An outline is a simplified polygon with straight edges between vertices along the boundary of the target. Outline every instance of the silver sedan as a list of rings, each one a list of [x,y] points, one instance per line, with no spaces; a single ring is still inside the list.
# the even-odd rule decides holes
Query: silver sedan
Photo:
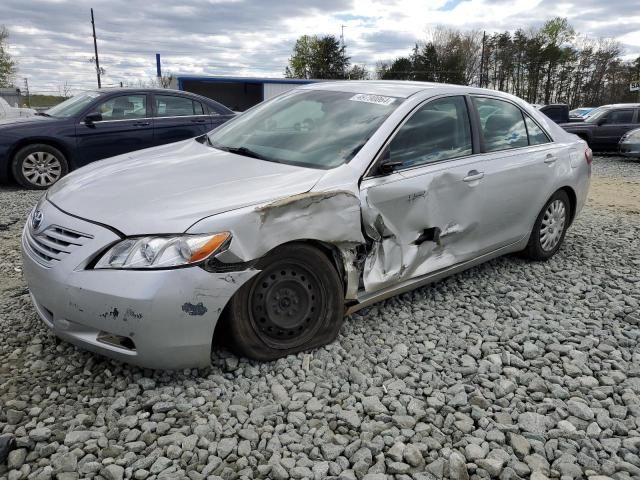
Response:
[[[532,260],[546,261],[559,251],[566,232],[586,201],[593,157],[585,142],[557,126],[521,99],[500,92],[461,86],[410,82],[354,81],[306,85],[259,105],[205,136],[96,162],[61,179],[40,201],[27,220],[22,239],[24,270],[36,311],[55,334],[84,348],[131,363],[154,368],[180,368],[209,365],[213,338],[224,334],[237,353],[266,361],[329,343],[337,336],[345,315],[380,300],[426,284],[509,252],[522,252]]]
[[[627,157],[634,158],[640,158],[640,128],[638,129],[632,130],[624,134],[621,138],[618,145],[620,154]]]

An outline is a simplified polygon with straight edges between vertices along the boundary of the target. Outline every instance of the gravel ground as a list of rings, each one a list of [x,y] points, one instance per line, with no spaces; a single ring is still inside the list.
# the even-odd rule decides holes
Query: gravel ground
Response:
[[[176,372],[153,372],[110,361],[55,340],[37,318],[20,275],[19,234],[25,216],[39,194],[4,188],[0,193],[0,432],[15,434],[19,447],[0,468],[0,477],[11,479],[135,478],[142,479],[328,478],[378,480],[554,478],[625,479],[640,477],[640,216],[606,207],[587,207],[568,235],[560,254],[547,263],[529,263],[515,256],[503,258],[365,310],[347,320],[337,341],[311,353],[262,364],[240,359],[224,351],[214,353],[211,369]],[[640,176],[640,163],[611,157],[595,159],[595,176]]]

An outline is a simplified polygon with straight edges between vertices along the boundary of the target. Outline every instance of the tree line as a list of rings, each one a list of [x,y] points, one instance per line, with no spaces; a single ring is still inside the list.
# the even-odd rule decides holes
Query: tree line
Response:
[[[573,107],[637,101],[637,94],[629,91],[629,83],[640,78],[640,56],[634,61],[621,60],[622,49],[620,44],[610,39],[591,39],[576,33],[566,19],[557,17],[548,21],[541,28],[519,29],[513,33],[506,31],[486,35],[476,30],[461,30],[444,27],[436,27],[427,40],[416,44],[408,55],[399,57],[394,60],[380,63],[376,66],[376,77],[382,79],[427,81],[478,86],[509,92],[530,102],[539,104],[566,103]],[[345,48],[335,37],[302,36],[296,43],[285,72],[287,78],[350,79],[365,79],[369,77],[366,67],[351,64]]]
[[[424,43],[416,45],[410,55],[379,64],[377,70],[379,78],[430,81],[480,86],[508,92],[518,96],[533,104],[566,103],[572,106],[594,106],[611,103],[634,102],[636,94],[628,91],[630,82],[640,77],[640,56],[634,61],[625,62],[620,58],[622,51],[620,44],[610,39],[591,39],[577,34],[565,18],[553,18],[537,29],[498,32],[487,36],[478,31],[463,31],[442,27],[436,28],[430,39]]]

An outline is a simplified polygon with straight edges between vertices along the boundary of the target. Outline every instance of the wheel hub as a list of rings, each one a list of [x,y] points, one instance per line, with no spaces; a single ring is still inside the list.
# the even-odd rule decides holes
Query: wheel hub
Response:
[[[319,302],[319,287],[314,275],[300,266],[291,266],[286,268],[279,268],[275,271],[264,271],[253,290],[250,308],[254,325],[261,334],[273,340],[281,341],[297,339],[313,326],[321,310]]]
[[[60,178],[62,173],[62,166],[60,160],[52,154],[47,152],[34,152],[26,156],[22,162],[22,173],[25,179],[35,186],[44,187],[50,186]]]
[[[562,237],[566,220],[566,208],[564,203],[560,200],[555,200],[546,208],[542,221],[540,231],[540,243],[544,251],[552,251],[558,244]]]

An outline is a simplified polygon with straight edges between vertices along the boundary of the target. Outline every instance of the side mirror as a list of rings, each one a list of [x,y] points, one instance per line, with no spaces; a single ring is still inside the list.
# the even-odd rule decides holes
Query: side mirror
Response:
[[[94,122],[98,122],[102,121],[102,114],[100,113],[92,113],[88,115],[84,118],[85,125],[86,124],[93,124]]]
[[[378,171],[383,175],[389,175],[396,171],[396,167],[397,168],[402,165],[402,162],[395,162],[390,159],[391,158],[386,158],[388,159],[383,160],[379,167],[378,166]]]
[[[607,118],[605,117],[603,118],[602,118],[597,121],[597,125],[600,126],[606,123],[607,122]]]
[[[390,150],[388,149],[384,152],[382,160],[378,168],[379,173],[383,175],[387,175],[393,173],[396,169],[402,165],[402,162],[398,161],[394,161],[391,159]]]

